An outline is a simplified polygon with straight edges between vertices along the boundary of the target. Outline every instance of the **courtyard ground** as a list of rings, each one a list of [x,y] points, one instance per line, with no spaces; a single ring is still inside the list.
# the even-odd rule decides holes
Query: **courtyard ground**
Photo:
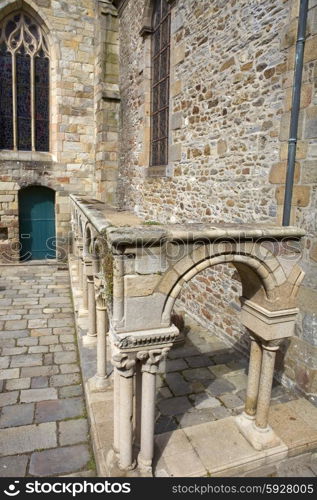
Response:
[[[79,364],[74,324],[74,317],[70,289],[68,268],[55,265],[37,265],[31,264],[0,267],[0,432],[0,477],[76,475],[92,475],[94,466],[89,441],[88,425]]]

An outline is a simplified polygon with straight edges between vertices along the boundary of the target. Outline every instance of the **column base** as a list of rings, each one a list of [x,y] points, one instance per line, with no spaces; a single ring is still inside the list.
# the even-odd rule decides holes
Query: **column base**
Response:
[[[92,346],[97,344],[97,336],[84,335],[82,338],[83,345],[86,346]]]
[[[101,377],[97,375],[91,377],[88,381],[89,390],[92,392],[99,392],[104,391],[109,387],[110,383],[108,377]]]
[[[138,457],[138,468],[144,477],[153,477],[152,461],[150,461],[143,459],[141,454],[139,454]]]
[[[255,425],[255,417],[252,417],[244,413],[236,417],[236,424],[242,434],[255,450],[260,451],[271,448],[273,448],[284,444],[269,425],[265,430],[260,428]]]

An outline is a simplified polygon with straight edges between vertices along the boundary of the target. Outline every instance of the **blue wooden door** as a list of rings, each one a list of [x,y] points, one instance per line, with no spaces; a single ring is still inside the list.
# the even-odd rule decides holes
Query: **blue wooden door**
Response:
[[[21,190],[19,193],[19,212],[20,234],[20,240],[21,248],[20,257],[22,261],[33,260],[52,259],[56,257],[55,244],[55,192],[49,188],[38,186],[32,186]]]

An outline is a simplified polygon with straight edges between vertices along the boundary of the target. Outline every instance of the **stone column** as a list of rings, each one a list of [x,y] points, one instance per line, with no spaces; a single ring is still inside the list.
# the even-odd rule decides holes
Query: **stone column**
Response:
[[[114,255],[113,272],[113,322],[118,323],[122,320],[124,313],[124,255]]]
[[[260,378],[261,371],[262,355],[262,351],[261,346],[259,342],[255,337],[251,337],[251,343],[249,364],[248,381],[246,398],[245,407],[245,414],[250,417],[254,418],[256,412]]]
[[[79,238],[77,244],[77,271],[79,288],[82,289],[83,272],[82,257],[83,247],[82,240],[83,239]]]
[[[142,360],[142,393],[141,416],[141,441],[140,452],[138,458],[138,464],[140,468],[148,472],[152,472],[152,463],[154,451],[154,437],[155,415],[156,381],[156,376],[159,364],[162,359],[166,357],[169,349],[156,349],[158,350],[142,351],[137,354],[138,359]]]
[[[95,294],[94,275],[87,275],[87,285],[88,307],[88,328],[87,337],[89,337],[92,342],[96,341],[97,334],[96,327],[96,307]]]
[[[119,370],[114,366],[113,382],[114,386],[114,412],[113,410],[114,416],[114,423],[113,421],[114,426],[113,447],[114,451],[118,456],[120,447],[120,427],[119,423],[120,409],[120,377]]]
[[[83,304],[83,309],[86,310],[88,309],[88,285],[87,280],[86,265],[86,261],[87,257],[83,256],[82,259],[82,285],[83,301],[82,306]]]
[[[100,278],[97,276],[95,279],[95,289],[96,311],[97,348],[97,372],[95,376],[90,379],[92,386],[92,390],[104,390],[108,386],[107,369],[107,336],[109,328],[109,321],[106,302],[106,294]]]
[[[133,460],[133,379],[135,363],[135,359],[129,358],[129,354],[123,353],[119,353],[113,356],[112,361],[113,364],[119,373],[120,398],[119,419],[119,467],[123,470],[130,470],[135,467],[135,463]]]
[[[263,343],[262,346],[263,351],[260,383],[257,406],[256,417],[255,423],[258,428],[262,429],[266,429],[268,426],[268,418],[271,396],[273,378],[276,353],[279,347],[280,346],[273,342],[269,342],[268,344]]]

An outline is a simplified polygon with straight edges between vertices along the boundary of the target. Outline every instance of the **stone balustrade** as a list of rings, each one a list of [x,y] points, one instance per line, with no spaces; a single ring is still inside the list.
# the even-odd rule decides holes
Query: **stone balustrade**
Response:
[[[305,232],[295,227],[279,227],[272,225],[239,225],[183,224],[171,225],[147,224],[130,212],[117,211],[96,200],[72,196],[72,221],[74,233],[73,252],[78,261],[78,275],[83,291],[83,310],[88,308],[89,326],[86,340],[88,344],[97,342],[97,371],[93,385],[101,390],[107,386],[106,359],[106,335],[110,338],[114,390],[114,431],[112,460],[125,472],[136,467],[151,474],[153,454],[156,380],[156,374],[161,362],[175,343],[181,341],[181,334],[172,321],[173,306],[184,284],[202,270],[220,263],[232,263],[238,271],[242,283],[241,310],[241,323],[249,330],[251,345],[247,393],[244,413],[236,418],[236,423],[242,433],[255,449],[260,450],[279,445],[279,439],[268,425],[268,417],[276,353],[282,340],[292,336],[297,313],[296,296],[304,274],[298,264],[300,258],[298,242]]]

